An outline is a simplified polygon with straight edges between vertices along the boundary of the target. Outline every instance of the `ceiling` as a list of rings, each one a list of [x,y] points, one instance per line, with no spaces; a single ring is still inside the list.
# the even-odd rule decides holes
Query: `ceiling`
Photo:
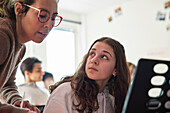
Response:
[[[129,0],[59,0],[59,5],[58,3],[59,9],[61,9],[67,11],[74,12],[72,13],[84,14],[96,11],[100,9],[104,9],[108,7],[114,6],[118,4],[120,4]]]

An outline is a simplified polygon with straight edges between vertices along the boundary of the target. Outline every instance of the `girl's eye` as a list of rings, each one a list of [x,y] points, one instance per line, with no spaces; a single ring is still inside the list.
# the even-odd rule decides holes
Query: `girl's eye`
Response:
[[[100,58],[102,58],[106,60],[108,60],[108,57],[104,55]]]
[[[93,56],[96,54],[93,52],[92,52],[88,55]]]

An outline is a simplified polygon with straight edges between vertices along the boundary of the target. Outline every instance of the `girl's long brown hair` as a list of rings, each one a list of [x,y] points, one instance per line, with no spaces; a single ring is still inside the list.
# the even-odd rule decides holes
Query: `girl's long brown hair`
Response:
[[[78,100],[78,104],[75,104],[73,101],[73,109],[77,110],[79,113],[83,113],[87,108],[88,112],[88,113],[92,113],[92,111],[96,111],[99,107],[99,105],[97,99],[97,95],[99,92],[99,88],[95,81],[88,78],[85,71],[85,66],[87,61],[88,55],[89,57],[89,52],[93,46],[96,42],[104,42],[111,46],[112,47],[115,53],[116,59],[116,77],[112,76],[108,82],[107,87],[108,85],[109,93],[115,97],[115,104],[116,108],[115,112],[117,113],[121,113],[121,112],[125,98],[128,88],[130,81],[129,75],[129,71],[126,60],[124,47],[117,41],[111,38],[107,37],[103,37],[95,41],[91,46],[88,52],[84,57],[82,63],[81,63],[79,68],[73,76],[68,76],[64,78],[64,79],[57,83],[52,87],[51,88],[51,92],[62,83],[71,81],[71,86],[75,94],[76,99]]]

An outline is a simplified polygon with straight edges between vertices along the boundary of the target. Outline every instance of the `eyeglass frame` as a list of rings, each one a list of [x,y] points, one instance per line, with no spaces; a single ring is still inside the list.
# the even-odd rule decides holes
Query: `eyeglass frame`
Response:
[[[44,23],[46,23],[50,18],[50,16],[48,18],[45,22],[44,20],[44,22],[40,21],[40,15],[42,11],[45,11],[42,9],[40,9],[27,4],[22,4],[24,5],[35,10],[39,11],[38,16],[38,18],[39,22]],[[61,16],[57,14],[57,15],[55,16],[60,18],[60,23],[59,21],[58,25],[52,27],[57,27],[59,24],[60,26],[60,24],[63,19],[63,17],[61,17]],[[50,14],[48,11],[49,16],[50,15]]]

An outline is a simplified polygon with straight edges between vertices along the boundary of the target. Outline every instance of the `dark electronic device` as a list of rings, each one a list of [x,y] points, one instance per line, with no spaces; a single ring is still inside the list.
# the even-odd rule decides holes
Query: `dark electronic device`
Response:
[[[123,108],[122,113],[170,113],[170,61],[159,60],[147,59],[140,59],[137,65],[137,68],[136,68],[134,77],[128,91],[124,104]]]

